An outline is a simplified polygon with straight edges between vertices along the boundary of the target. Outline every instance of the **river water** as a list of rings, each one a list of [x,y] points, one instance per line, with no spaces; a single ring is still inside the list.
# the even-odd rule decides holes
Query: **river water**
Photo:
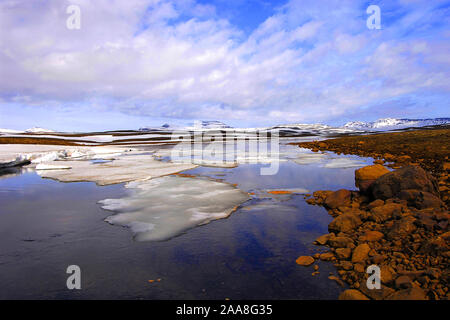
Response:
[[[231,216],[189,230],[167,241],[153,242],[134,242],[129,229],[108,224],[103,220],[112,213],[102,209],[98,201],[108,198],[122,198],[126,191],[122,184],[100,187],[91,182],[63,183],[42,178],[32,170],[19,170],[0,176],[0,299],[276,299],[336,299],[342,290],[335,282],[328,279],[329,273],[337,273],[332,263],[318,262],[320,274],[312,276],[313,268],[297,266],[294,260],[301,255],[309,255],[326,250],[311,243],[326,231],[331,218],[323,208],[306,204],[302,194],[256,196],[243,204]],[[263,190],[302,188],[312,191],[319,190],[354,189],[354,163],[371,164],[371,159],[329,154],[321,161],[281,161],[277,174],[266,176],[260,175],[261,164],[242,164],[235,168],[198,167],[183,173],[216,179],[235,184],[242,190],[258,195]],[[81,269],[81,290],[68,290],[66,286],[67,275],[66,270],[69,265],[78,265]],[[346,161],[353,165],[345,166]]]

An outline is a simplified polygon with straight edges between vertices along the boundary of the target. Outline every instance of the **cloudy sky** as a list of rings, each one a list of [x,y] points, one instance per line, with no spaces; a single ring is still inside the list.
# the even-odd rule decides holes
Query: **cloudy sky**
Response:
[[[450,1],[416,1],[412,0],[386,1],[300,0],[296,1],[234,0],[0,0],[0,128],[23,129],[35,126],[67,131],[77,131],[138,128],[142,126],[192,122],[196,120],[219,120],[235,126],[262,126],[283,123],[323,123],[339,125],[351,120],[373,120],[384,117],[400,117],[417,118],[450,116]],[[378,5],[381,11],[381,29],[369,29],[365,23],[370,15],[365,12],[369,5]],[[68,7],[72,4],[78,5],[81,11],[80,29],[67,29]]]

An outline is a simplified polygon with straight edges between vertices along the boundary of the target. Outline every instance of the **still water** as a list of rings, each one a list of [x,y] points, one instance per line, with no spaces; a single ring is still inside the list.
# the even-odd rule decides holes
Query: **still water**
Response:
[[[99,187],[92,183],[62,183],[41,178],[34,171],[14,172],[0,176],[0,299],[273,299],[336,299],[342,290],[336,283],[328,279],[329,272],[337,272],[331,263],[318,262],[320,275],[312,276],[313,268],[297,266],[294,260],[301,255],[309,255],[326,250],[311,243],[319,236],[327,232],[327,226],[332,219],[323,208],[307,205],[302,195],[257,196],[261,190],[276,190],[290,188],[302,188],[312,191],[354,188],[354,168],[325,167],[317,163],[301,164],[289,161],[280,163],[278,174],[270,176],[260,176],[260,164],[245,164],[230,169],[202,167],[183,172],[237,184],[237,188],[257,194],[229,217],[194,228],[170,240],[159,242],[136,242],[127,228],[112,226],[103,220],[112,213],[102,209],[97,201],[108,198],[119,198],[125,195],[125,188],[121,185]],[[81,267],[81,290],[68,290],[66,268],[74,264]],[[339,159],[356,159],[370,165],[371,160],[339,155]]]

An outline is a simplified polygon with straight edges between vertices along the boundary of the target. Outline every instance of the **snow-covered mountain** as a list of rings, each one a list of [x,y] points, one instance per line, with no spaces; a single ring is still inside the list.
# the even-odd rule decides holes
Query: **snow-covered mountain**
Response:
[[[220,121],[214,121],[197,121],[192,125],[189,126],[185,129],[198,130],[219,129],[224,129],[231,128],[231,127]]]
[[[32,127],[34,128],[30,128],[24,131],[27,133],[42,133],[55,132],[54,130],[46,129],[38,127]]]
[[[419,119],[405,119],[387,118],[379,119],[375,121],[371,122],[354,121],[346,123],[343,127],[348,129],[369,130],[392,130],[405,128],[412,127],[419,127],[435,125],[450,124],[450,118]]]

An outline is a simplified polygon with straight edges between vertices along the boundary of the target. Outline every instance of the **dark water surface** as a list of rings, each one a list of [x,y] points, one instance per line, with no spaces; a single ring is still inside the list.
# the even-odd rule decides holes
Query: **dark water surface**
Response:
[[[336,299],[341,289],[335,282],[328,280],[329,272],[336,272],[331,263],[318,262],[320,275],[312,276],[313,269],[296,265],[295,260],[299,255],[309,255],[325,249],[311,244],[316,237],[327,232],[327,225],[332,219],[323,208],[307,205],[301,195],[289,195],[255,198],[247,202],[227,219],[217,220],[206,225],[194,228],[179,236],[165,242],[134,242],[128,229],[109,225],[102,220],[112,213],[102,210],[97,201],[108,198],[119,198],[124,195],[123,185],[100,187],[92,183],[63,183],[43,179],[33,171],[15,175],[0,176],[0,299],[246,299]],[[260,176],[259,171],[260,165],[244,165],[231,169],[198,167],[185,173],[202,175],[238,184],[241,189],[250,192],[266,189],[305,188],[311,191],[354,187],[354,169],[327,169],[314,164],[302,165],[291,162],[282,162],[278,174],[271,176]],[[82,290],[68,290],[66,286],[66,267],[74,264],[81,267]],[[162,279],[151,283],[147,280]]]

